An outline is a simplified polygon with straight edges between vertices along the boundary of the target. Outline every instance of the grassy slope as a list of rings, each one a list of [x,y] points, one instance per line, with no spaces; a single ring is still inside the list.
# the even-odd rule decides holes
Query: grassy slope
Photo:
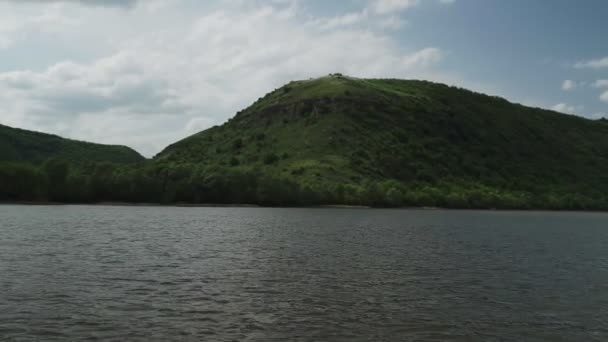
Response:
[[[396,180],[402,184],[474,184],[509,190],[597,193],[608,191],[608,125],[604,123],[510,103],[503,99],[423,81],[383,80],[365,80],[334,76],[311,80],[293,82],[268,94],[225,124],[202,132],[170,146],[156,157],[158,162],[191,163],[213,167],[255,168],[295,180],[301,184],[358,184],[365,180]]]
[[[105,162],[128,163],[143,161],[144,159],[141,155],[132,149],[124,146],[118,146],[104,145],[78,141],[66,139],[53,135],[19,129],[9,127],[0,125],[0,161],[9,162],[27,162],[36,164],[55,157],[75,162]]]

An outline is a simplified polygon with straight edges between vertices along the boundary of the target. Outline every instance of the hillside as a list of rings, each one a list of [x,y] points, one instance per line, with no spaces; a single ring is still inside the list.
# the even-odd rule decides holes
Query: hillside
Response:
[[[132,163],[145,160],[141,155],[132,149],[124,146],[118,146],[104,145],[65,139],[58,136],[4,126],[0,124],[0,162],[25,162],[37,164],[41,163],[51,158],[58,158],[73,162],[101,162]]]
[[[166,165],[195,165],[201,173],[222,172],[253,173],[287,181],[322,196],[325,202],[439,205],[454,207],[589,207],[605,205],[608,192],[608,127],[605,123],[511,103],[506,100],[440,84],[422,81],[356,79],[335,75],[324,78],[293,82],[268,94],[224,124],[199,133],[172,145],[156,156],[155,162]]]

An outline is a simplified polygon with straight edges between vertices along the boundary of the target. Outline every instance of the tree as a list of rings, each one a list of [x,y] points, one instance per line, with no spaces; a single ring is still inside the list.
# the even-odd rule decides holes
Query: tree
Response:
[[[53,158],[48,160],[43,164],[42,168],[46,176],[48,183],[48,199],[52,201],[62,201],[66,200],[66,182],[70,168],[69,162],[57,158]]]

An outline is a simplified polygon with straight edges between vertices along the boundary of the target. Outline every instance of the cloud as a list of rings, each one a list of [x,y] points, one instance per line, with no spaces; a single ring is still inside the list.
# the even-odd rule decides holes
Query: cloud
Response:
[[[562,84],[562,90],[567,91],[574,90],[577,86],[576,82],[575,82],[571,80],[565,80]]]
[[[372,0],[371,9],[376,13],[380,14],[384,14],[401,11],[411,8],[417,5],[420,2],[417,0]]]
[[[603,57],[605,58],[593,59],[594,60],[581,61],[575,64],[574,67],[577,68],[582,69],[586,68],[595,69],[608,68],[608,57]]]
[[[409,69],[419,67],[428,67],[437,63],[440,62],[443,57],[443,53],[439,48],[426,48],[409,55],[402,57],[402,63],[405,67]]]
[[[593,83],[593,87],[597,88],[601,88],[608,87],[608,80],[604,79],[599,79],[601,80],[597,80]]]
[[[309,25],[315,26],[325,30],[329,30],[342,27],[352,26],[360,23],[365,20],[369,18],[368,11],[365,10],[360,12],[353,12],[328,18],[323,18],[319,19],[309,22]]]
[[[374,12],[378,14],[386,14],[404,11],[415,7],[425,0],[367,0],[371,2],[370,3],[369,9]],[[454,4],[457,0],[437,0],[438,3],[444,5],[449,5]]]
[[[320,18],[310,21],[307,24],[311,26],[327,30],[345,27],[350,27],[358,25],[364,25],[371,27],[383,29],[398,30],[404,26],[405,20],[398,15],[398,12],[417,5],[418,0],[399,1],[391,0],[375,0],[370,2],[369,6],[357,11],[337,15],[332,17]]]
[[[606,79],[599,79],[592,83],[592,86],[595,88],[601,89],[602,88],[608,88],[608,80]],[[606,90],[600,95],[599,99],[604,102],[608,103],[608,90]]]
[[[5,49],[9,47],[13,44],[13,40],[10,37],[1,35],[1,32],[0,35],[0,50]]]
[[[390,15],[392,16],[386,16],[382,18],[382,19],[378,21],[379,25],[379,27],[383,29],[398,30],[402,28],[406,25],[407,22],[400,17],[395,15]]]
[[[29,3],[50,4],[54,3],[65,4],[75,4],[87,6],[119,7],[130,8],[134,6],[139,0],[6,0],[4,1],[25,4]]]
[[[40,32],[55,33],[59,32],[64,28],[72,27],[76,20],[67,16],[62,13],[64,7],[58,3],[42,3],[35,6],[29,6],[15,5],[10,2],[0,2],[0,50],[11,48],[16,43],[27,38],[32,35]]]
[[[402,28],[405,21],[397,15],[403,11],[417,6],[421,0],[369,0],[369,5],[359,11],[343,14],[328,18],[320,18],[311,23],[325,29],[331,29],[339,27],[350,26],[363,23],[374,24],[381,28],[394,30]],[[438,0],[438,3],[446,5],[453,4],[456,0]]]
[[[572,106],[565,103],[560,103],[555,105],[551,108],[551,109],[558,112],[570,114],[576,114],[579,110],[581,108],[573,106]]]
[[[45,68],[25,68],[0,73],[0,101],[5,105],[0,108],[0,118],[4,124],[50,132],[73,138],[105,143],[126,144],[151,157],[165,146],[199,130],[221,123],[265,93],[293,79],[305,79],[337,72],[363,77],[421,78],[454,83],[454,77],[437,70],[446,54],[438,47],[404,48],[378,25],[356,26],[358,17],[345,15],[322,28],[310,23],[320,20],[293,3],[254,4],[232,1],[230,6],[196,12],[184,10],[178,2],[166,3],[162,11],[151,11],[139,4],[129,11],[101,10],[61,3],[57,12],[59,23],[68,18],[79,18],[78,29],[62,29],[51,37],[78,45],[80,49],[97,53],[95,57],[54,61]]]
[[[146,74],[146,70],[140,66],[139,55],[126,53],[119,53],[110,57],[98,60],[88,65],[78,64],[71,62],[64,62],[54,65],[43,72],[21,71],[4,73],[0,74],[0,85],[7,91],[18,97],[22,97],[54,111],[64,116],[90,112],[101,112],[114,108],[128,108],[147,113],[152,113],[167,107],[172,110],[181,109],[169,105],[176,95],[170,93],[165,79]]]

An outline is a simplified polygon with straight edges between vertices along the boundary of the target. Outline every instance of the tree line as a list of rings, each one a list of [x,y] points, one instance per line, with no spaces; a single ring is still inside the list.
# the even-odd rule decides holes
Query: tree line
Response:
[[[249,204],[267,206],[306,206],[342,204],[381,207],[425,207],[507,209],[556,209],[599,210],[608,209],[608,197],[600,193],[580,193],[548,186],[544,189],[533,191],[502,189],[473,182],[454,181],[414,182],[407,184],[393,180],[380,180],[368,179],[358,182],[328,183],[321,180],[315,183],[301,184],[296,177],[270,173],[249,167],[212,167],[196,164],[185,164],[146,162],[133,165],[126,165],[107,163],[89,163],[79,164],[57,159],[51,159],[40,165],[17,163],[0,163],[0,202],[102,203],[107,202],[176,204]]]

